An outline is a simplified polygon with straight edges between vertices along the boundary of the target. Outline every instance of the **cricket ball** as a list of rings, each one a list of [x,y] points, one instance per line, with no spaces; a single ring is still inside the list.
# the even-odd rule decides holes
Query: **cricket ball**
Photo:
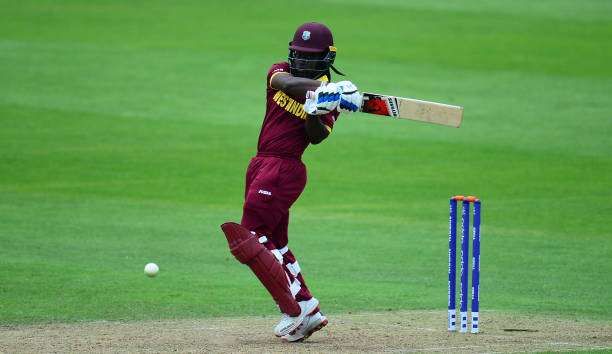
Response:
[[[151,277],[155,277],[159,271],[159,267],[154,263],[149,263],[145,265],[144,272],[147,276]]]

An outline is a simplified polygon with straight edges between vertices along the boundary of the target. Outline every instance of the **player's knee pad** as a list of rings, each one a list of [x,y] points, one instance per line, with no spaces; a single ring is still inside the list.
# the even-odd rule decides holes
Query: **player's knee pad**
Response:
[[[247,264],[270,293],[283,312],[295,316],[300,313],[300,308],[293,296],[290,289],[288,278],[280,263],[274,255],[264,245],[260,243],[258,238],[245,228],[237,223],[229,222],[220,226],[227,238],[231,253],[242,263]]]
[[[239,224],[232,222],[228,222],[221,225],[221,227],[227,239],[229,247],[231,252],[237,260],[244,264],[248,263],[251,259],[255,258],[258,254],[266,249],[251,232]]]

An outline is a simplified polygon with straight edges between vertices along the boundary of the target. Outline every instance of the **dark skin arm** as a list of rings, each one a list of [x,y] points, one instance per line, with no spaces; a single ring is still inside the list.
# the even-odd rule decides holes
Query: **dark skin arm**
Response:
[[[271,78],[270,86],[287,94],[294,97],[305,97],[307,91],[314,91],[321,85],[321,81],[314,80],[305,78],[295,77],[287,73],[278,73]],[[317,144],[323,141],[330,133],[328,129],[321,121],[318,116],[311,115],[307,115],[305,127],[310,143]]]

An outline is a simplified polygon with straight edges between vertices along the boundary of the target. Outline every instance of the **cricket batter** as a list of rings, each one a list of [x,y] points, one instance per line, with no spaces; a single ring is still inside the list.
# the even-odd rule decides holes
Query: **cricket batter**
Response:
[[[289,209],[301,194],[307,181],[306,168],[300,158],[309,144],[318,144],[328,137],[340,112],[355,112],[360,108],[362,98],[355,85],[348,81],[330,83],[330,69],[341,75],[333,66],[336,52],[331,31],[323,23],[304,23],[299,27],[289,45],[288,62],[273,63],[267,74],[266,83],[267,106],[259,138],[256,156],[251,159],[246,174],[245,198],[241,223],[226,222],[221,227],[227,239],[231,252],[237,260],[249,266],[274,299],[282,313],[282,318],[274,329],[275,335],[291,342],[302,341],[327,324],[327,318],[320,312],[319,302],[309,291],[296,258],[288,246]]]

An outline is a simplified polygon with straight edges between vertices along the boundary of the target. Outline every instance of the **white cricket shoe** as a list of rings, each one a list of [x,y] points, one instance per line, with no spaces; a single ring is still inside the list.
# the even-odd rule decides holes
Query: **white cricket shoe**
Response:
[[[313,296],[310,300],[298,302],[298,304],[300,307],[301,311],[300,315],[294,317],[284,314],[279,323],[274,327],[274,332],[277,337],[281,337],[286,335],[294,331],[301,325],[305,318],[309,315],[316,309],[320,302],[315,298]]]
[[[302,341],[308,338],[315,332],[321,329],[327,325],[328,321],[326,317],[320,312],[317,312],[312,315],[307,316],[299,327],[292,333],[282,337],[284,339],[290,342],[295,342]]]

